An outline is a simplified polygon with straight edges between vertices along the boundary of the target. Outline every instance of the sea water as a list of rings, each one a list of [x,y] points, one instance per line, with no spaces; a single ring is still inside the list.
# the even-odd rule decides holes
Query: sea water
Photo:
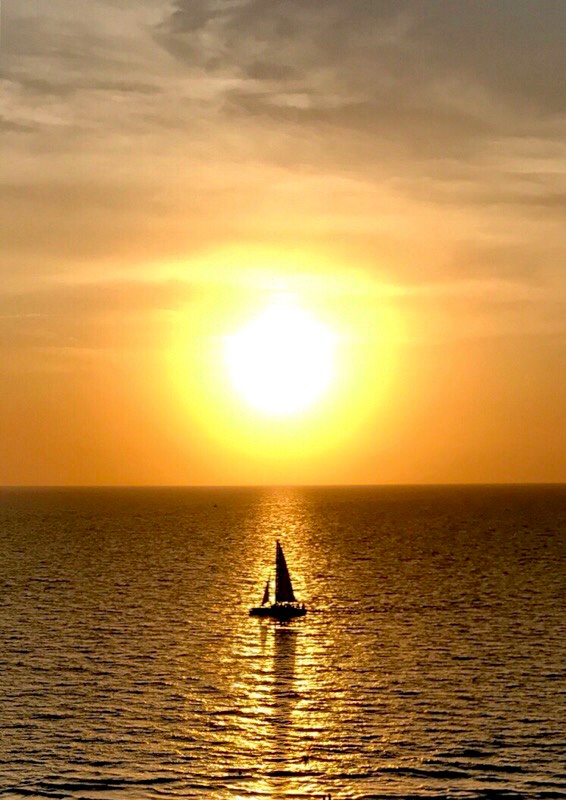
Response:
[[[0,491],[0,796],[94,800],[162,798],[312,798],[331,793],[333,798],[548,798],[565,796],[566,645],[565,626],[566,491],[564,487],[510,487],[154,489],[5,489]],[[247,616],[273,570],[276,538],[282,542],[298,599],[308,605],[308,617],[283,625]]]

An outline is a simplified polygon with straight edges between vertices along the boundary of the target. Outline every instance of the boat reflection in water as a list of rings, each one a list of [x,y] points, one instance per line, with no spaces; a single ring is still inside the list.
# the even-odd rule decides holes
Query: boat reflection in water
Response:
[[[320,732],[310,730],[309,723],[314,722],[305,707],[310,705],[309,696],[314,689],[305,669],[310,659],[308,642],[304,639],[305,629],[299,630],[291,625],[268,625],[264,623],[259,626],[258,632],[264,653],[261,669],[255,677],[257,707],[252,740],[258,756],[254,766],[253,796],[261,796],[274,800],[286,797],[321,797],[324,790],[311,760],[312,746]],[[257,736],[261,728],[261,737]]]
[[[296,599],[286,561],[280,542],[276,541],[276,570],[275,593],[275,603],[270,604],[270,580],[268,579],[265,587],[261,605],[250,609],[249,615],[259,617],[271,617],[283,622],[296,617],[305,616],[307,612],[304,603],[299,604]]]

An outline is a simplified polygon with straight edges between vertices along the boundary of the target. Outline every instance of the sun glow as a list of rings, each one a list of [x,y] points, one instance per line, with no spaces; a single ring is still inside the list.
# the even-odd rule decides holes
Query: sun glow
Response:
[[[334,360],[335,338],[329,328],[309,313],[284,297],[275,301],[247,325],[236,333],[226,338],[225,357],[231,381],[238,392],[250,406],[268,415],[275,416],[286,416],[295,414],[313,405],[328,389],[334,373]]]
[[[395,405],[387,404],[397,362],[396,342],[400,333],[398,315],[390,308],[379,284],[365,276],[313,258],[279,263],[262,253],[262,258],[236,252],[223,259],[233,268],[217,274],[214,260],[209,268],[215,279],[197,286],[189,304],[178,312],[167,360],[169,379],[158,388],[157,404],[167,409],[162,439],[170,437],[200,463],[217,482],[262,483],[268,474],[272,483],[335,481],[330,454],[340,447],[344,461],[356,458],[361,438],[368,429],[386,445],[394,424]],[[246,279],[228,283],[235,263],[249,270]]]

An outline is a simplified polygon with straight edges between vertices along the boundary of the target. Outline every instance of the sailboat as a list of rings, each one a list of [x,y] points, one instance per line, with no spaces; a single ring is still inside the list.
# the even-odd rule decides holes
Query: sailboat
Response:
[[[275,602],[270,604],[270,578],[266,582],[261,605],[250,609],[250,616],[267,617],[272,617],[279,620],[285,620],[306,615],[307,611],[304,604],[299,604],[295,597],[285,557],[280,543],[277,539],[276,546]]]

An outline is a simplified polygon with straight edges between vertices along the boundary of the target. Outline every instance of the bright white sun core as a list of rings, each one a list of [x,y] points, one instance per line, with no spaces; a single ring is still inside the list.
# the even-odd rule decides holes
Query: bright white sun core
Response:
[[[231,336],[226,337],[225,354],[229,374],[234,387],[249,405],[265,414],[275,416],[288,416],[304,410],[314,404],[326,391],[333,377],[335,338],[330,329],[311,314],[289,301],[276,300],[246,326]]]

